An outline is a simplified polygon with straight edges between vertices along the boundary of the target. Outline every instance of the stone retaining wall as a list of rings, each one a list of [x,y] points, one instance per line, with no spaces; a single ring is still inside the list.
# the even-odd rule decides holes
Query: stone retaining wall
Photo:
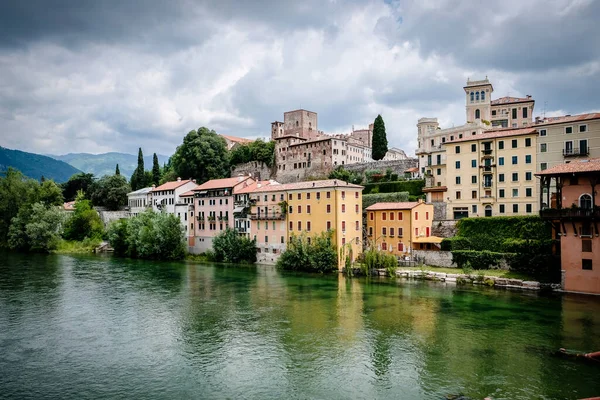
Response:
[[[401,160],[375,161],[366,163],[362,163],[348,164],[343,166],[347,171],[356,172],[363,174],[368,170],[379,170],[383,173],[385,173],[387,169],[391,169],[395,173],[401,176],[404,176],[404,171],[410,168],[418,167],[418,159],[414,158],[406,158],[408,159]]]
[[[456,236],[457,230],[456,223],[457,225],[457,220],[437,220],[434,218],[432,225],[432,235],[445,238]]]
[[[265,163],[256,161],[251,161],[251,162],[240,164],[233,168],[230,175],[232,177],[243,175],[247,176],[251,175],[254,179],[265,180],[273,179],[272,174],[272,170]]]
[[[451,252],[447,251],[416,250],[412,250],[412,256],[421,260],[422,260],[425,265],[437,267],[457,267],[457,265],[452,262],[452,256]]]
[[[129,218],[129,211],[108,211],[99,207],[94,207],[103,223],[105,228],[112,222],[117,220]]]

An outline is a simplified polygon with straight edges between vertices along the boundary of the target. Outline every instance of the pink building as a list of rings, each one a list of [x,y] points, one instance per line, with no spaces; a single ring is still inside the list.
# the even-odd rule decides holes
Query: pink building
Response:
[[[580,160],[558,165],[535,174],[540,178],[540,204],[550,205],[552,208],[543,208],[540,212],[541,217],[552,221],[554,233],[560,240],[560,247],[562,278],[562,287],[566,291],[596,294],[600,294],[600,234],[599,230],[600,214],[600,202],[596,194],[597,188],[600,183],[600,159]],[[556,193],[552,199],[550,192],[555,188]]]
[[[194,195],[193,208],[190,212],[194,213],[193,229],[190,225],[190,233],[193,232],[193,237],[188,237],[189,251],[197,254],[212,249],[212,242],[213,238],[228,228],[234,229],[235,194],[240,190],[255,182],[250,176],[241,176],[239,177],[211,180],[197,187],[193,191]]]

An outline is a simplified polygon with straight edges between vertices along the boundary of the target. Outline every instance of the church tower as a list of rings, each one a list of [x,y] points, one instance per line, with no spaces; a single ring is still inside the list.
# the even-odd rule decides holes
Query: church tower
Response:
[[[466,118],[467,122],[474,122],[478,120],[484,120],[491,121],[491,95],[493,91],[493,87],[487,77],[483,80],[475,81],[467,80],[467,84],[464,88],[466,96]]]

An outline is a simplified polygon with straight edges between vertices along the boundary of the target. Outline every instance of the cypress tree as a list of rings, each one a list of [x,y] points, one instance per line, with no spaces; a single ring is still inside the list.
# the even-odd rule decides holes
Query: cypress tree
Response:
[[[388,150],[388,143],[386,135],[385,126],[384,122],[381,116],[382,115],[378,115],[374,122],[373,134],[372,147],[372,156],[373,160],[379,160],[383,159]]]
[[[117,163],[116,166],[115,175],[120,175],[119,165]]]
[[[161,177],[160,168],[157,155],[158,154],[154,153],[153,158],[153,162],[152,175],[153,183],[157,186],[159,186],[160,179]]]
[[[131,187],[134,191],[145,187],[145,174],[143,154],[140,146],[138,153],[138,165],[132,175],[130,182]]]

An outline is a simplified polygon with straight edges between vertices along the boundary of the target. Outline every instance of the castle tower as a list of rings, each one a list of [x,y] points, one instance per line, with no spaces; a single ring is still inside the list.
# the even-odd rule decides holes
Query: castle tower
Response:
[[[484,120],[491,121],[491,95],[493,91],[493,87],[486,76],[485,80],[473,81],[467,80],[467,84],[464,88],[466,97],[466,122],[474,122],[478,120]]]

